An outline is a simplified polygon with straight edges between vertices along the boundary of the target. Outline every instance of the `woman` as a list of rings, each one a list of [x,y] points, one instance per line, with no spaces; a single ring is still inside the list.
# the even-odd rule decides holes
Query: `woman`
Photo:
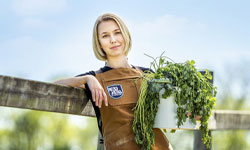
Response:
[[[62,84],[77,87],[86,87],[87,91],[89,90],[91,95],[93,105],[95,109],[99,125],[99,128],[103,136],[104,140],[105,149],[110,150],[138,150],[139,148],[134,139],[134,133],[132,132],[133,112],[132,110],[135,106],[137,102],[140,88],[140,83],[141,73],[149,69],[141,67],[136,67],[128,63],[127,55],[131,47],[131,39],[130,34],[126,26],[120,18],[113,14],[108,13],[100,16],[96,21],[93,32],[93,47],[95,55],[98,59],[106,62],[106,65],[97,71],[91,71],[73,78],[63,79],[55,82],[58,84]],[[153,150],[169,150],[169,142],[160,129],[154,129],[155,137],[155,146],[151,145]]]

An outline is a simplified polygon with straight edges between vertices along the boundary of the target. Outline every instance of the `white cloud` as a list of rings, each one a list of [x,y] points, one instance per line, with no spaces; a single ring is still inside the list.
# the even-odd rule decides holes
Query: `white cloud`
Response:
[[[51,57],[51,53],[47,52],[50,50],[47,44],[47,43],[42,42],[36,40],[31,37],[27,36],[21,36],[16,38],[10,39],[3,41],[0,42],[0,46],[1,52],[4,55],[0,55],[0,62],[1,74],[15,76],[20,76],[20,77],[24,76],[29,77],[33,76],[37,76],[42,73],[37,73],[42,70],[44,65],[48,65],[52,58]]]
[[[12,3],[12,8],[14,11],[15,12],[20,15],[26,15],[30,16],[37,15],[42,15],[58,13],[65,11],[68,7],[67,1],[65,0],[13,0]]]
[[[133,48],[131,52],[130,57],[134,61],[140,64],[146,63],[147,66],[151,60],[142,54],[146,53],[155,57],[160,55],[164,51],[166,51],[165,55],[166,55],[173,59],[177,61],[183,61],[193,59],[197,54],[203,45],[202,45],[196,41],[202,40],[202,35],[206,32],[207,28],[206,25],[201,22],[194,22],[186,18],[166,14],[168,15],[158,17],[154,20],[150,20],[147,22],[135,24],[130,21],[128,25],[131,30],[133,41]],[[138,62],[138,57],[140,58],[141,62]]]
[[[203,68],[207,68],[214,69],[218,64],[222,64],[229,61],[250,57],[250,52],[246,51],[246,47],[243,48],[235,43],[231,43],[225,38],[221,37],[221,39],[216,40],[216,36],[218,33],[213,30],[210,26],[205,24],[198,20],[190,20],[190,19],[177,16],[170,15],[166,14],[168,15],[161,16],[153,20],[148,20],[147,22],[139,23],[133,23],[132,21],[128,21],[128,25],[131,31],[133,43],[132,50],[129,55],[130,60],[135,63],[143,66],[147,66],[152,60],[144,55],[144,53],[148,54],[154,57],[159,56],[165,50],[165,55],[173,59],[177,62],[183,62],[187,60],[195,60],[198,67]]]
[[[155,19],[156,20],[149,20],[148,22],[144,22],[139,24],[133,25],[131,25],[132,33],[136,33],[137,34],[133,36],[136,38],[138,34],[142,40],[151,40],[149,41],[155,40],[153,41],[157,40],[167,38],[181,34],[181,31],[186,28],[186,25],[190,22],[185,18],[177,17],[170,15],[166,15]]]
[[[53,50],[56,55],[56,60],[58,65],[58,69],[51,68],[51,72],[53,69],[55,73],[60,72],[68,72],[75,73],[72,75],[78,75],[76,74],[84,73],[91,70],[97,70],[104,65],[104,62],[100,61],[97,60],[94,54],[92,46],[92,26],[85,27],[83,32],[82,26],[79,28],[72,28],[71,32],[64,35],[63,39],[62,39],[53,45]]]
[[[55,23],[53,22],[46,21],[42,19],[34,18],[24,18],[21,23],[20,26],[23,29],[29,29],[27,30],[34,29],[43,29],[53,27],[55,27]]]

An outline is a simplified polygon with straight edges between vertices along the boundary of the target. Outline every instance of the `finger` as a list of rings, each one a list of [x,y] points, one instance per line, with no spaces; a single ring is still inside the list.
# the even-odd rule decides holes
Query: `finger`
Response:
[[[103,90],[103,94],[105,106],[108,106],[108,102],[107,97],[105,92]]]
[[[102,92],[103,91],[99,91],[99,108],[101,108],[102,104],[103,97]]]
[[[95,91],[93,90],[91,90],[92,98],[93,101],[96,102],[95,95]]]
[[[96,97],[96,106],[99,106],[99,91],[96,91],[95,95]]]

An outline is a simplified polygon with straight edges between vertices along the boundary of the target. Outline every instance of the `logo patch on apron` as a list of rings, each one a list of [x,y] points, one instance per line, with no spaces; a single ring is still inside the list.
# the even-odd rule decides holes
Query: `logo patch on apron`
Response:
[[[117,84],[118,85],[113,85],[107,86],[107,90],[109,94],[110,97],[114,99],[118,99],[122,97],[123,95],[123,90],[121,85]]]

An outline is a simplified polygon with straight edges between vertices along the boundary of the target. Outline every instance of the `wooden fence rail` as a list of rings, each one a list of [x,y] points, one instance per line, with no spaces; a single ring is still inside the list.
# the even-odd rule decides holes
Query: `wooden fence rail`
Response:
[[[70,87],[49,83],[30,80],[13,77],[5,76],[0,75],[0,106],[12,107],[44,111],[71,114],[86,116],[95,117],[95,113],[91,103],[87,98],[84,90],[82,89]],[[210,130],[234,130],[243,129],[250,130],[250,111],[242,111],[220,110],[216,110],[210,118],[209,125]],[[196,131],[195,141],[194,145],[194,149],[201,149],[199,136],[199,132]],[[102,145],[98,145],[98,150],[101,150]]]

